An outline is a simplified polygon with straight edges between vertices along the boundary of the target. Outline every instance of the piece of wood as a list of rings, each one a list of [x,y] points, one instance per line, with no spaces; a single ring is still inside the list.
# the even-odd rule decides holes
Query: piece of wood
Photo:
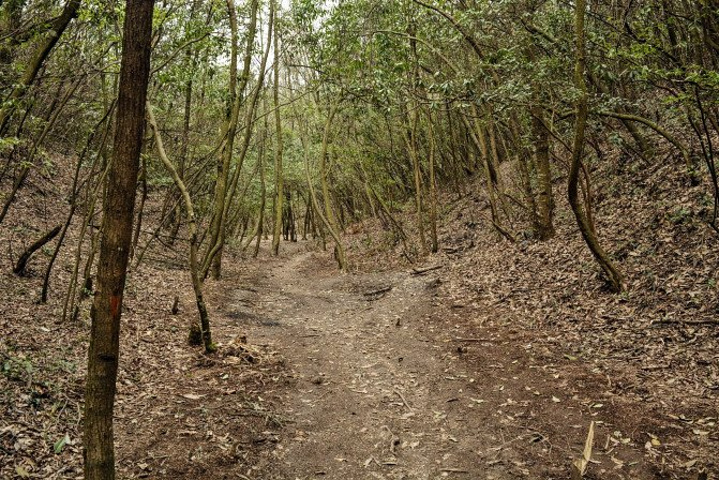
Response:
[[[179,312],[179,296],[176,295],[174,299],[174,301],[171,310],[172,315],[177,315]]]
[[[399,390],[395,389],[394,392],[395,394],[399,396],[403,403],[406,407],[408,410],[413,411],[412,407],[409,405],[407,401],[403,395]]]
[[[444,265],[440,264],[441,265],[429,266],[431,267],[414,268],[410,273],[413,275],[423,275],[429,272],[434,271],[440,269],[444,267]]]
[[[58,235],[61,230],[61,226],[56,226],[27,248],[20,257],[13,270],[14,273],[21,276],[25,274],[25,270],[28,262],[33,254]]]
[[[382,287],[375,290],[369,291],[362,294],[367,297],[371,297],[387,293],[393,289],[393,288],[392,284],[388,286]]]

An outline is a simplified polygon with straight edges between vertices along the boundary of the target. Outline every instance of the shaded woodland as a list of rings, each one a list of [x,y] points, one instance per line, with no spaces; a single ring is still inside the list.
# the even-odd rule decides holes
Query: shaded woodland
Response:
[[[563,362],[586,361],[588,370],[625,379],[606,387],[631,404],[633,413],[684,425],[672,434],[671,451],[661,452],[664,440],[651,434],[638,443],[649,469],[635,478],[708,478],[719,469],[717,326],[719,322],[719,178],[714,154],[719,143],[719,4],[713,0],[592,1],[354,0],[95,1],[0,0],[0,237],[4,298],[0,304],[0,388],[0,477],[76,478],[79,454],[87,479],[115,479],[113,420],[118,373],[133,371],[122,356],[148,363],[134,350],[148,334],[132,324],[170,315],[158,335],[173,353],[200,365],[230,354],[251,370],[259,363],[270,378],[285,367],[281,351],[257,351],[243,334],[230,346],[226,329],[213,339],[215,323],[228,327],[226,292],[251,278],[254,267],[304,249],[315,253],[319,271],[336,270],[336,275],[406,271],[433,278],[432,296],[469,329],[501,325],[501,334],[544,343]],[[558,478],[633,478],[592,472],[589,459],[573,451]],[[360,291],[372,302],[392,293],[393,283],[379,282]],[[20,425],[47,434],[24,452]],[[59,416],[42,427],[27,419],[30,411]],[[65,473],[55,468],[64,453],[73,459]],[[267,379],[251,377],[260,398]],[[142,474],[124,464],[128,479]],[[70,423],[73,434],[55,438]],[[164,362],[161,348],[151,362]]]

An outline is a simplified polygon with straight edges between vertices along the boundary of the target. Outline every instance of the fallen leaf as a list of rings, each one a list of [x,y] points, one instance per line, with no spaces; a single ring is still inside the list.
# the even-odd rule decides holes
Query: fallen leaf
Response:
[[[206,395],[190,394],[183,394],[182,397],[187,399],[194,400],[198,400],[204,397]]]
[[[30,478],[30,475],[24,467],[20,466],[16,466],[15,471],[17,475],[21,478]]]

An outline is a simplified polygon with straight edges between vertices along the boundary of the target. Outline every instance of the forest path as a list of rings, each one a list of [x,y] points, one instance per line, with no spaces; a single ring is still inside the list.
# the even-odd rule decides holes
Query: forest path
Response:
[[[489,414],[476,390],[482,379],[467,371],[452,337],[427,321],[436,304],[432,303],[437,280],[432,275],[420,276],[404,272],[344,275],[319,267],[316,254],[304,252],[301,243],[278,259],[263,259],[250,285],[235,292],[225,310],[246,326],[250,344],[267,345],[283,354],[295,378],[281,395],[280,414],[288,420],[268,468],[258,479],[432,479],[448,477],[494,479],[516,478],[510,474],[523,464],[502,445],[508,441],[496,425],[484,425]],[[480,388],[496,389],[496,384]],[[391,287],[387,292],[372,294]]]

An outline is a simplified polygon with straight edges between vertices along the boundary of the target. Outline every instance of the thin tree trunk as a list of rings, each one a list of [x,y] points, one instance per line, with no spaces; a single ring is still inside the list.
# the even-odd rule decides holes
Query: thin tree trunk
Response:
[[[217,280],[221,275],[221,265],[224,237],[226,206],[230,169],[238,123],[241,99],[249,79],[251,59],[254,51],[254,45],[257,23],[257,14],[260,0],[252,0],[250,21],[239,91],[237,86],[238,29],[236,8],[234,0],[227,0],[227,5],[230,22],[232,38],[231,42],[230,77],[228,108],[223,140],[224,144],[222,157],[218,165],[218,174],[214,197],[213,215],[210,230],[210,239],[207,252],[202,263],[202,277],[206,277],[211,266],[213,277]]]
[[[422,189],[423,191],[422,179],[417,142],[417,135],[418,113],[415,108],[411,115],[410,124],[408,130],[404,135],[407,151],[411,160],[414,184],[415,196],[415,212],[418,231],[419,232],[420,254],[426,253],[426,241],[423,208],[423,202]]]
[[[490,206],[492,220],[492,224],[497,231],[504,237],[513,242],[515,241],[514,237],[502,226],[499,214],[497,196],[496,172],[493,170],[488,150],[486,139],[482,130],[481,126],[477,125],[477,121],[471,121],[464,116],[463,117],[466,127],[475,146],[481,157],[482,161]],[[473,116],[477,117],[477,111],[473,108]]]
[[[439,245],[437,227],[437,196],[435,168],[436,141],[434,132],[434,128],[430,117],[428,121],[429,153],[429,180],[430,212],[429,210],[430,224],[431,252],[433,253],[437,253]]]
[[[326,225],[331,235],[335,241],[335,256],[340,269],[344,271],[347,269],[347,264],[343,245],[339,233],[336,219],[332,209],[331,198],[329,193],[327,161],[329,153],[329,146],[334,118],[339,106],[339,99],[332,104],[325,123],[320,156],[320,181],[324,207],[325,211],[321,218],[326,219]],[[311,190],[314,187],[310,186]]]
[[[275,153],[275,190],[274,194],[275,204],[273,232],[272,251],[273,255],[277,256],[279,251],[281,228],[284,179],[283,170],[283,151],[284,147],[279,98],[279,62],[280,58],[279,45],[279,30],[275,25],[274,34],[274,63],[273,67],[274,79],[273,91],[276,144]],[[276,4],[276,0],[272,0]]]
[[[24,275],[27,264],[33,254],[57,236],[60,232],[62,227],[57,225],[56,227],[44,234],[42,237],[32,244],[22,253],[13,269],[13,273],[20,276]]]
[[[144,157],[141,157],[141,169],[139,181],[141,194],[138,208],[137,217],[135,224],[135,228],[131,245],[130,254],[130,260],[134,257],[140,237],[142,225],[145,204],[148,196],[147,173],[147,166]]]
[[[574,77],[575,85],[580,95],[576,105],[577,110],[571,164],[568,185],[568,198],[582,235],[593,255],[607,276],[611,289],[616,292],[620,292],[623,288],[623,278],[600,245],[595,231],[587,211],[583,209],[578,197],[578,182],[581,169],[585,138],[585,131],[588,113],[588,98],[586,84],[584,78],[586,67],[585,20],[586,0],[576,0],[575,12],[576,58]]]
[[[233,199],[236,194],[243,165],[248,153],[256,118],[256,111],[258,102],[263,89],[266,68],[272,43],[272,39],[274,22],[274,3],[270,3],[270,6],[266,47],[260,63],[258,78],[247,107],[244,132],[236,167],[231,180],[227,194],[223,216],[226,219],[229,215],[228,211]],[[218,249],[213,255],[218,254],[221,258],[224,244],[224,229],[223,231],[222,242],[218,243]]]
[[[260,138],[259,147],[258,158],[260,178],[260,202],[256,244],[253,253],[253,257],[257,257],[259,253],[262,232],[264,228],[264,212],[266,204],[266,196],[267,192],[265,176],[265,145],[268,126],[266,121],[265,126]],[[273,251],[274,249],[274,237],[273,239]],[[278,253],[272,252],[276,255]]]
[[[249,220],[239,221],[243,214],[243,202],[247,195],[249,188],[253,185],[254,179],[259,170],[259,162],[257,162],[250,176],[246,179],[242,190],[239,195],[235,195],[237,198],[236,202],[237,206],[233,215],[228,216],[229,221],[227,225],[235,225],[233,236],[238,238],[238,230],[243,226],[240,224],[245,224]]]
[[[199,326],[195,321],[190,327],[190,342],[194,344],[194,337],[197,325],[199,327],[201,339],[207,354],[216,352],[216,346],[212,340],[209,316],[204,298],[198,262],[198,233],[196,217],[188,189],[174,166],[167,156],[159,130],[150,105],[147,104],[147,115],[155,137],[157,150],[162,162],[171,175],[176,186],[180,192],[184,203],[187,216],[190,239],[190,253],[189,264],[192,284],[199,316]]]
[[[218,164],[217,177],[214,194],[214,202],[211,229],[211,238],[208,252],[212,250],[216,245],[221,243],[224,229],[224,221],[223,214],[232,157],[239,115],[235,115],[235,111],[239,109],[237,90],[238,33],[237,14],[234,0],[226,0],[230,26],[231,36],[230,70],[226,118],[226,126],[223,152]],[[213,265],[213,278],[218,279],[221,274],[221,259],[217,258]],[[247,56],[251,50],[248,43]]]
[[[93,129],[88,138],[84,148],[78,158],[73,178],[73,181],[70,193],[70,210],[61,231],[56,247],[45,271],[40,303],[46,303],[48,297],[50,282],[50,278],[53,266],[57,258],[77,208],[77,199],[81,186],[79,181],[80,171],[86,155],[98,130],[108,119],[111,113],[114,109],[114,102],[100,121]],[[93,172],[97,158],[96,156],[89,171]],[[103,136],[103,145],[105,140]]]
[[[15,110],[18,101],[25,93],[35,80],[45,61],[65,30],[69,24],[76,16],[81,3],[81,0],[69,0],[65,5],[60,16],[53,20],[44,39],[38,46],[31,62],[25,71],[22,77],[10,93],[3,103],[4,107],[0,108],[0,137],[5,133],[10,119]]]
[[[541,228],[541,222],[537,210],[537,204],[530,174],[531,162],[531,157],[529,149],[523,144],[519,127],[516,122],[511,120],[511,139],[514,144],[514,148],[518,149],[517,163],[521,184],[525,199],[526,205],[522,205],[529,212],[532,228],[532,233],[534,237],[539,237]]]
[[[303,149],[305,164],[305,175],[308,186],[309,194],[315,213],[317,214],[335,242],[336,246],[335,258],[341,271],[347,271],[347,266],[341,239],[336,229],[323,212],[318,202],[314,187],[310,173],[310,164],[309,141],[302,125],[300,138]],[[325,156],[326,152],[329,130],[327,124],[331,123],[333,115],[329,115],[327,120],[322,150]]]
[[[88,202],[87,211],[84,217],[78,238],[73,270],[63,306],[62,320],[65,321],[69,313],[75,311],[75,306],[77,283],[81,259],[83,242],[87,231],[94,215],[95,208],[98,198],[100,189],[109,171],[110,162],[106,166],[96,184],[86,197],[86,201]],[[111,122],[108,122],[101,147],[102,150],[109,133]],[[94,244],[91,248],[90,257],[88,261],[91,265],[94,254]],[[86,268],[85,279],[89,275]],[[94,238],[92,232],[90,238]]]
[[[534,138],[535,154],[535,163],[536,167],[538,191],[537,196],[537,212],[539,223],[539,240],[546,240],[553,237],[555,233],[553,216],[554,208],[550,162],[549,133],[544,123],[544,115],[541,108],[535,107],[532,112],[532,133]]]

